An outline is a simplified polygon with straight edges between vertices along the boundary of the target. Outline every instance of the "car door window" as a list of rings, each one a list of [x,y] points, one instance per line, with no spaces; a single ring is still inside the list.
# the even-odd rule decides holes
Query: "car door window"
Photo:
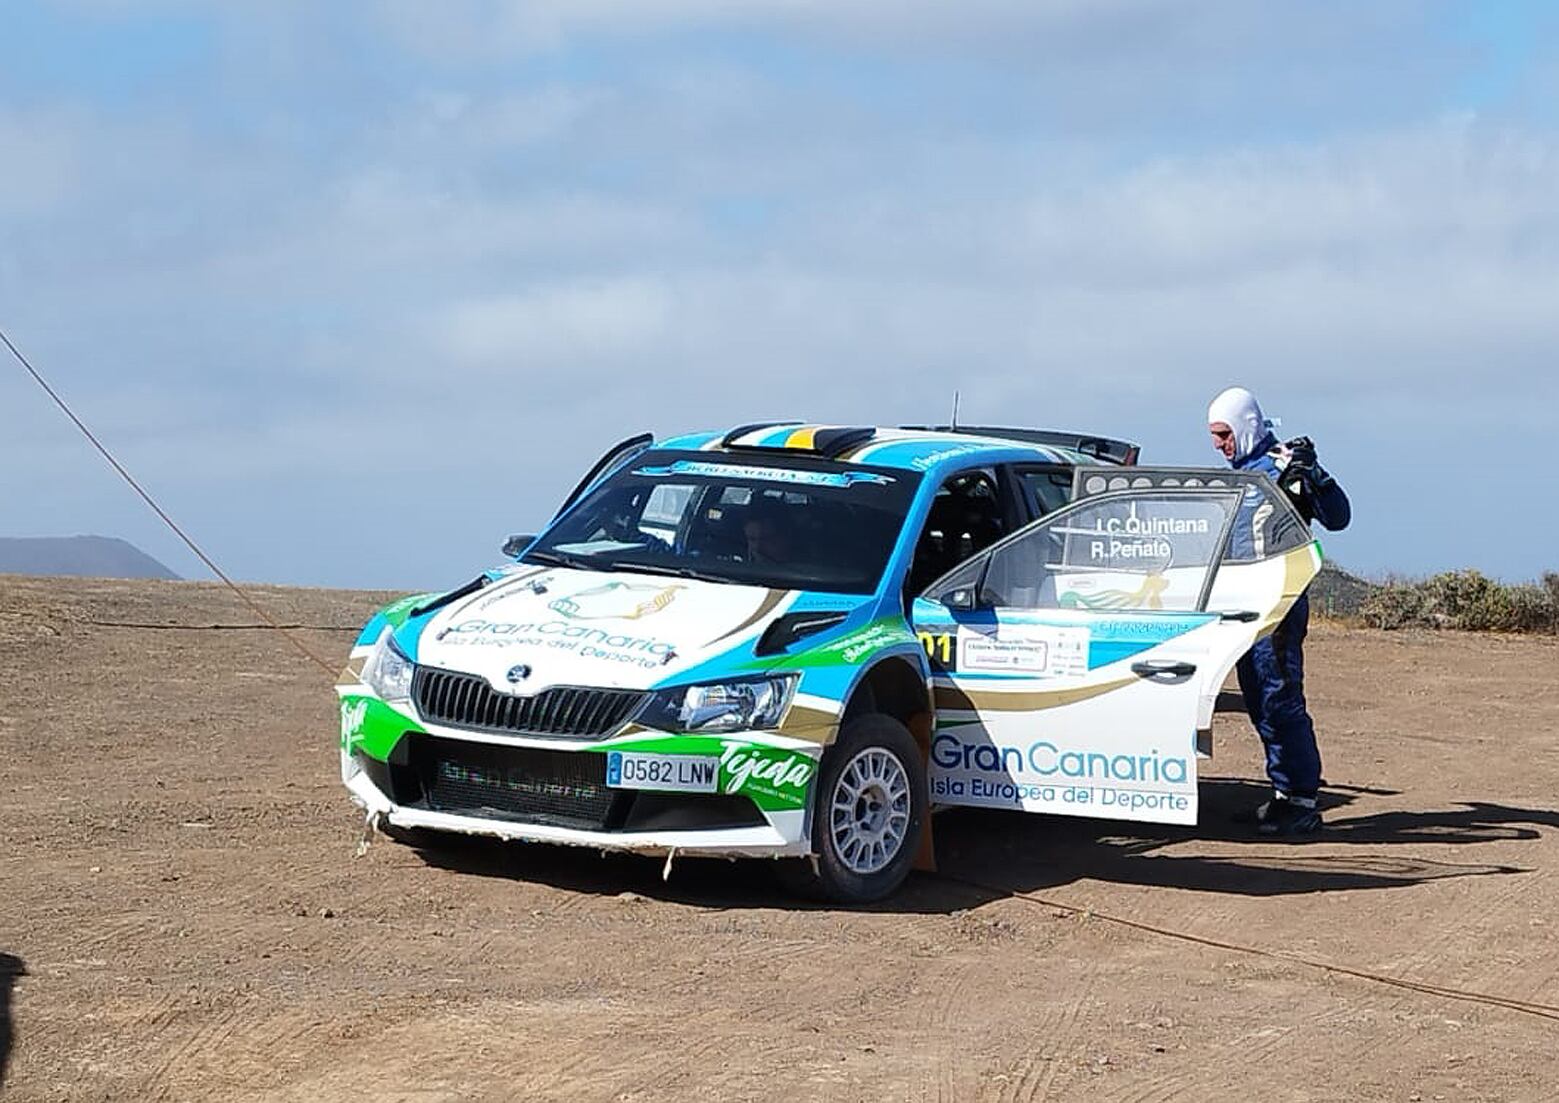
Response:
[[[994,471],[987,467],[958,472],[948,477],[937,490],[918,538],[905,593],[911,597],[959,563],[993,545],[1011,530]]]
[[[669,547],[675,544],[689,505],[693,498],[697,488],[691,484],[660,483],[652,488],[636,525],[640,534],[654,537]]]
[[[1231,527],[1225,552],[1226,563],[1251,563],[1289,551],[1310,541],[1311,537],[1302,519],[1291,509],[1282,507],[1279,488],[1274,485],[1253,485],[1246,488],[1234,523]]]
[[[1241,498],[1240,489],[1177,488],[1103,495],[1080,502],[1031,527],[938,583],[935,599],[961,591],[983,607],[1019,609],[1060,609],[1193,611],[1201,608]]]
[[[1068,504],[1072,499],[1073,477],[1071,469],[1053,465],[1038,466],[1015,466],[1014,471],[1018,487],[1031,518],[1036,519],[1052,513]]]
[[[1224,562],[1232,564],[1256,562],[1290,552],[1309,543],[1312,538],[1304,522],[1275,481],[1258,472],[1214,472],[1191,469],[1144,467],[1116,473],[1080,469],[1075,473],[1073,495],[1077,499],[1141,488],[1212,490],[1238,489],[1243,495],[1224,550]]]

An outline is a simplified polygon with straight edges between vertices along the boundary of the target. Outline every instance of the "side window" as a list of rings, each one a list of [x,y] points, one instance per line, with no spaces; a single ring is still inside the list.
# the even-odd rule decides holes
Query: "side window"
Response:
[[[1035,519],[1045,516],[1065,506],[1071,501],[1074,476],[1071,469],[1057,466],[1016,466],[1014,470],[1019,491],[1029,511],[1029,516]]]
[[[638,529],[644,535],[655,537],[668,546],[675,543],[677,532],[696,488],[690,484],[674,484],[662,483],[654,486],[650,493],[639,520]]]
[[[918,595],[928,585],[960,563],[995,543],[1008,533],[1008,527],[995,473],[992,469],[981,468],[956,473],[945,480],[936,493],[918,539],[906,586],[906,596]]]
[[[1299,515],[1282,500],[1282,491],[1272,480],[1263,479],[1258,484],[1247,486],[1229,536],[1225,559],[1232,563],[1257,561],[1287,552],[1308,542],[1312,538]]]
[[[1238,490],[1180,489],[1110,494],[1080,502],[994,549],[984,566],[983,577],[950,579],[948,584],[968,586],[979,580],[980,605],[999,608],[1191,611],[1199,609],[1241,497]]]
[[[1073,494],[1080,499],[1127,490],[1164,489],[1234,492],[1241,494],[1238,510],[1230,529],[1224,551],[1224,562],[1247,563],[1278,556],[1302,546],[1312,540],[1308,528],[1275,480],[1256,472],[1213,472],[1202,469],[1134,468],[1114,472],[1097,469],[1077,469]]]

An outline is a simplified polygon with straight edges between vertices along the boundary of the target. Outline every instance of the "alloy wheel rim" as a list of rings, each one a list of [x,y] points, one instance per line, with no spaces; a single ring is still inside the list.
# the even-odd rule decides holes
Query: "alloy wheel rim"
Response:
[[[909,778],[904,766],[894,754],[880,748],[868,748],[857,753],[843,768],[834,787],[829,814],[830,835],[835,852],[843,864],[853,873],[864,875],[880,871],[898,856],[908,835],[911,801]]]

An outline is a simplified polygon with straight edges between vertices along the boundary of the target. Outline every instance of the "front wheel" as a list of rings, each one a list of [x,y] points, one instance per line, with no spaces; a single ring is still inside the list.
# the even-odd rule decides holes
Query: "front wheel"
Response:
[[[824,757],[813,795],[812,845],[815,857],[781,864],[782,876],[791,889],[838,903],[863,903],[881,899],[896,890],[906,878],[921,844],[928,808],[926,773],[919,749],[906,727],[892,717],[872,713],[850,723]]]

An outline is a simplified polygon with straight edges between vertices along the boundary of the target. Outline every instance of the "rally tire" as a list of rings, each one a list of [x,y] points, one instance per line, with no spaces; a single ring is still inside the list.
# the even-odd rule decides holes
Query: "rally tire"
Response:
[[[781,882],[798,894],[835,903],[860,904],[880,900],[897,890],[907,877],[919,851],[929,812],[926,772],[921,752],[905,725],[884,714],[868,714],[851,722],[824,755],[812,798],[812,857],[779,863]]]

